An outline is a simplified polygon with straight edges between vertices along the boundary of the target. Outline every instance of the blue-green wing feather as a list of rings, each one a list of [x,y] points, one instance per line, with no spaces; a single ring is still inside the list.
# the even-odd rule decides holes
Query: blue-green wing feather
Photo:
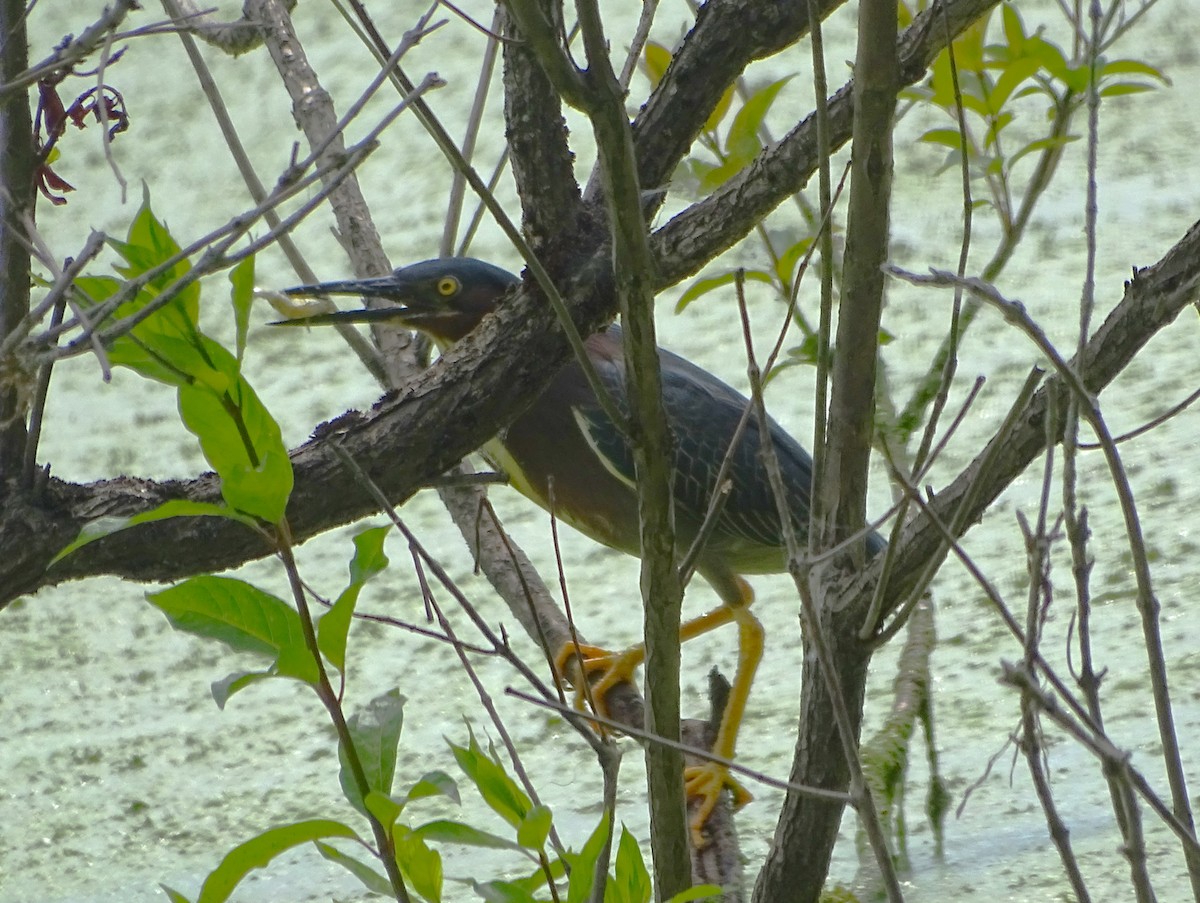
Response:
[[[675,440],[675,496],[680,527],[688,523],[699,526],[715,490],[715,477],[748,402],[745,397],[710,374],[670,352],[661,351],[664,408]],[[745,542],[777,548],[783,546],[773,495],[759,456],[762,440],[757,419],[752,417],[734,454],[731,491],[714,532],[713,541]],[[770,421],[770,434],[789,493],[789,504],[799,536],[805,536],[810,500],[812,464],[809,454],[774,421]],[[593,400],[575,407],[576,419],[592,447],[608,469],[630,485],[636,476],[632,449]],[[619,356],[594,359],[598,374],[623,414],[630,413],[624,385],[625,374]],[[612,327],[609,338],[620,342],[619,329]]]

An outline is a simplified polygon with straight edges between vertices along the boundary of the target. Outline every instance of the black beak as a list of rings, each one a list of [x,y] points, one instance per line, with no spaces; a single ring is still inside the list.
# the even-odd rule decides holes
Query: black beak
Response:
[[[319,297],[333,295],[354,295],[365,298],[380,298],[393,302],[393,306],[330,312],[272,322],[267,325],[282,326],[305,326],[344,323],[367,323],[392,322],[415,327],[422,319],[435,315],[436,311],[416,301],[406,281],[393,274],[385,277],[356,280],[343,280],[293,287],[282,290],[282,294],[294,297]]]

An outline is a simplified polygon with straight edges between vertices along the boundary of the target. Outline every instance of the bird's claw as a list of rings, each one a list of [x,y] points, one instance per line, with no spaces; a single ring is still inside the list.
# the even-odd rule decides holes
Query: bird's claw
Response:
[[[633,674],[644,658],[639,646],[619,653],[592,645],[567,643],[559,652],[554,661],[556,675],[562,685],[566,686],[574,683],[566,677],[573,658],[582,671],[584,680],[575,687],[575,707],[582,711],[588,708],[589,697],[598,716],[609,717],[605,703],[606,694],[619,683],[632,681]]]
[[[739,782],[734,779],[725,765],[715,762],[707,762],[701,765],[687,767],[684,772],[685,792],[691,808],[692,801],[697,802],[689,817],[689,826],[693,849],[703,849],[709,842],[702,832],[714,809],[722,791],[728,788],[732,796],[731,806],[736,811],[753,800],[752,794]]]

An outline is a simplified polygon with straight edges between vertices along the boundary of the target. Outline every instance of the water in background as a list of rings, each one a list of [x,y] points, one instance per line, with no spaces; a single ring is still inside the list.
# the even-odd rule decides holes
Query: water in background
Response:
[[[159,900],[158,881],[192,893],[229,846],[282,821],[334,813],[353,821],[336,785],[336,738],[311,693],[284,681],[258,686],[218,712],[207,692],[210,682],[248,664],[224,650],[172,631],[133,584],[98,578],[44,591],[0,614],[0,716],[5,726],[0,744],[0,902]],[[91,227],[122,236],[147,181],[157,210],[181,238],[201,235],[249,203],[214,125],[180,127],[181,120],[211,121],[199,89],[184,77],[167,82],[161,74],[187,72],[177,39],[166,35],[136,40],[109,76],[124,92],[134,123],[113,149],[131,194],[122,206],[95,132],[68,136],[62,174],[80,188],[61,210],[42,206],[39,223],[60,256],[74,253]],[[1116,303],[1131,267],[1153,263],[1195,221],[1200,205],[1194,101],[1200,68],[1190,37],[1175,26],[1186,7],[1180,0],[1153,10],[1120,55],[1142,57],[1170,73],[1174,87],[1105,104],[1101,154],[1099,313]],[[1021,764],[1006,751],[947,830],[945,859],[938,862],[921,816],[925,766],[914,761],[909,803],[910,899],[1060,900],[1065,883]],[[178,424],[171,393],[118,372],[108,386],[86,357],[56,369],[42,457],[59,477],[83,481],[123,473],[160,478],[190,476],[204,468],[193,439]],[[935,583],[940,643],[934,661],[942,767],[958,802],[1018,724],[1017,699],[996,684],[999,661],[1020,656],[963,570],[949,564]],[[1200,712],[1190,688],[1199,662],[1184,607],[1199,579],[1192,514],[1197,509],[1195,415],[1184,415],[1123,448],[1152,549],[1185,759],[1200,735]],[[399,631],[358,623],[351,639],[350,707],[396,684],[409,698],[396,783],[412,782],[431,767],[453,769],[442,737],[465,741],[463,718],[488,731],[474,693],[444,646]],[[1087,498],[1095,531],[1098,661],[1107,667],[1108,728],[1164,795],[1128,557],[1111,493],[1097,477]],[[333,335],[255,329],[247,373],[280,421],[290,445],[345,408],[369,406],[379,392]],[[413,120],[400,119],[360,175],[395,263],[435,255],[449,174],[432,145]],[[1072,347],[1082,269],[1082,145],[1069,158],[1074,170],[1044,203],[1024,247],[1001,280],[1001,288],[1021,298],[1062,347]],[[579,845],[597,819],[600,779],[586,748],[558,719],[503,697],[516,675],[496,662],[477,663],[567,841]],[[774,774],[787,773],[797,707],[797,604],[786,579],[755,580],[770,640],[742,733],[742,761]],[[1126,874],[1096,763],[1051,734],[1050,772],[1096,899],[1125,898]],[[958,179],[930,152],[897,173],[893,259],[907,267],[952,266],[958,254]],[[995,317],[985,314],[962,348],[962,382],[986,372],[990,382],[928,482],[942,486],[994,429],[1036,353]],[[575,608],[588,634],[615,646],[637,639],[637,562],[567,535],[564,552]],[[297,140],[287,99],[263,53],[232,61],[210,57],[265,180],[284,167]],[[1149,420],[1195,387],[1190,322],[1167,329],[1103,396],[1115,432]],[[1032,469],[967,537],[967,549],[1016,607],[1024,597],[1025,576],[1015,510],[1034,511],[1040,478]],[[897,337],[884,353],[897,397],[918,377],[947,319],[948,297],[893,285],[886,325]],[[713,296],[676,318],[663,299],[662,342],[744,388],[740,352],[712,339],[730,334],[731,300]],[[308,850],[248,879],[236,897],[244,901],[357,899],[358,886]],[[307,5],[296,18],[318,71],[343,110],[372,68],[322,6]],[[409,73],[435,69],[451,82],[431,99],[457,135],[473,91],[477,54],[458,50],[471,34],[456,20],[416,50]],[[402,514],[492,621],[514,625],[471,567],[459,536],[430,494],[407,503]],[[419,622],[423,606],[403,548],[394,546],[392,572],[370,587],[360,607]],[[300,555],[304,574],[326,595],[339,591],[357,524],[308,543]],[[734,637],[722,631],[685,651],[684,710],[704,712],[704,677],[711,664],[733,673]],[[554,574],[545,516],[507,489],[492,494],[514,534],[548,575]],[[811,435],[809,376],[801,367],[772,385],[773,411],[798,437]],[[767,850],[780,798],[756,787],[757,801],[738,817],[752,872]],[[345,275],[348,267],[319,212],[298,237],[322,279]],[[641,757],[631,743],[622,776],[619,818],[645,837]],[[38,7],[32,19],[35,58],[87,17]],[[875,661],[867,715],[868,731],[886,709],[894,647]],[[1155,876],[1183,871],[1176,845],[1149,823]],[[446,874],[485,878],[510,858],[447,856]],[[517,257],[487,227],[473,253],[515,267]],[[1052,614],[1044,648],[1061,662],[1070,611]],[[277,255],[259,261],[259,283],[276,286],[295,282]],[[277,567],[257,562],[240,575],[283,593]],[[217,333],[227,320],[218,280],[211,280],[209,320]],[[838,849],[833,878],[848,879],[856,868],[852,842]],[[829,25],[831,44],[850,40],[853,14],[844,9]],[[810,92],[802,75],[779,100],[806,109]],[[699,585],[686,602],[693,615],[715,603]],[[484,134],[479,159],[494,160],[501,134]],[[685,15],[660,13],[665,42]],[[765,336],[773,307],[764,300],[755,309]],[[807,51],[771,65],[807,68]],[[414,818],[456,814],[430,802]],[[1103,474],[1098,456],[1084,456],[1086,475]],[[1060,557],[1055,573],[1065,594],[1069,571]],[[872,510],[888,503],[881,478]],[[486,819],[470,798],[471,819]]]

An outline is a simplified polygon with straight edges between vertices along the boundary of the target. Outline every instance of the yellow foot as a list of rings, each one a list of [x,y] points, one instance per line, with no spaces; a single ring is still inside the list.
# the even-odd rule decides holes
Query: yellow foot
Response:
[[[713,811],[722,791],[728,788],[732,795],[732,806],[736,811],[754,799],[751,793],[730,775],[727,766],[714,762],[708,762],[702,765],[686,767],[684,772],[685,790],[690,806],[694,800],[699,802],[689,818],[690,833],[693,849],[702,849],[709,844],[702,831]]]
[[[640,646],[617,653],[599,647],[581,644],[577,647],[573,644],[565,644],[556,657],[554,663],[557,676],[563,685],[571,683],[567,678],[568,669],[573,659],[582,670],[588,689],[582,683],[576,686],[575,706],[584,711],[589,694],[594,703],[596,714],[606,717],[605,697],[608,691],[619,683],[632,681],[633,674],[644,658],[644,652]]]

